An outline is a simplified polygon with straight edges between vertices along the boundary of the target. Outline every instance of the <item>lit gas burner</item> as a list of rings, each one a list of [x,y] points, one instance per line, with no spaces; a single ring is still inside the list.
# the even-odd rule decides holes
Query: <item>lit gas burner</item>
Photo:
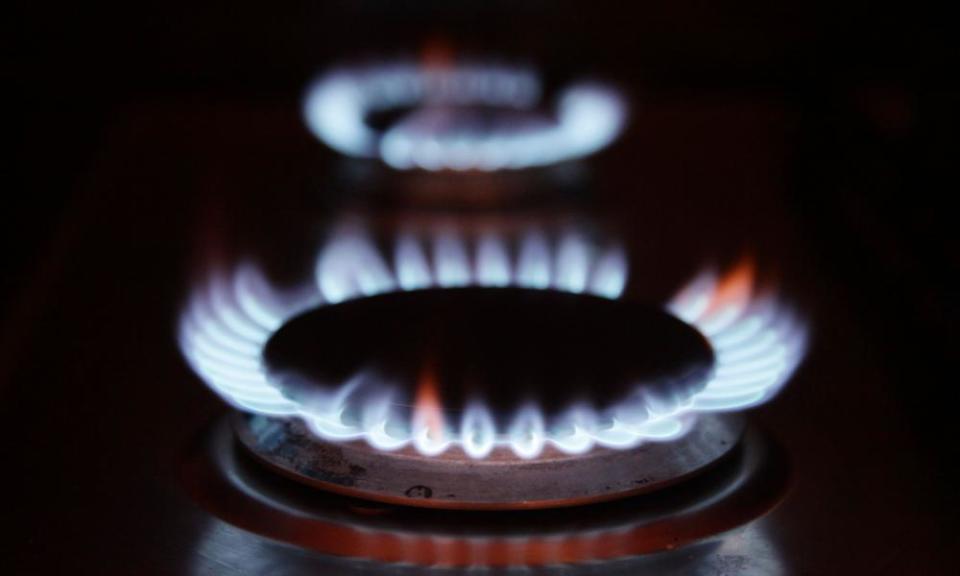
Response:
[[[488,171],[543,166],[587,156],[609,145],[621,132],[626,118],[626,102],[613,88],[593,82],[579,82],[563,88],[555,96],[555,110],[545,109],[543,89],[539,75],[526,68],[474,63],[395,63],[338,69],[321,77],[311,86],[304,103],[305,120],[315,135],[332,148],[348,156],[379,159],[397,169]]]
[[[318,257],[315,285],[281,297],[248,265],[231,277],[219,276],[194,296],[181,325],[181,347],[199,375],[221,396],[247,415],[237,419],[239,438],[264,462],[305,482],[357,496],[432,507],[514,508],[568,505],[620,497],[672,484],[711,465],[736,445],[744,428],[738,417],[712,414],[743,409],[771,398],[802,357],[806,330],[773,296],[755,294],[751,266],[744,264],[718,281],[708,274],[691,283],[664,309],[619,299],[626,281],[626,261],[619,247],[598,245],[576,229],[553,235],[530,231],[515,237],[490,233],[470,235],[447,229],[424,236],[402,235],[394,241],[394,263],[390,265],[361,227],[348,227],[336,233]]]

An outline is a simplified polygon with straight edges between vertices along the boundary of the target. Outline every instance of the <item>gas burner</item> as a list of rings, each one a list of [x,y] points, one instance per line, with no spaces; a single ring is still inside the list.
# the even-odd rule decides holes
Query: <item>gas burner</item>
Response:
[[[623,129],[627,104],[614,88],[591,82],[579,82],[561,89],[556,95],[556,110],[543,110],[543,88],[538,74],[526,68],[474,63],[434,63],[396,62],[387,64],[337,69],[319,78],[309,89],[304,105],[305,120],[313,133],[330,147],[348,156],[379,159],[395,169],[486,171],[544,166],[587,156],[609,145]]]
[[[708,466],[736,443],[741,426],[734,419],[706,414],[747,408],[773,396],[802,357],[806,329],[773,296],[755,294],[752,267],[745,263],[720,280],[706,273],[689,285],[664,310],[618,299],[626,281],[625,257],[617,246],[600,246],[575,228],[553,238],[532,231],[515,238],[485,232],[474,237],[444,229],[426,239],[405,233],[395,240],[395,265],[390,267],[363,228],[349,225],[335,234],[317,258],[316,284],[284,297],[272,290],[252,266],[241,267],[233,277],[218,275],[192,299],[181,325],[181,347],[199,375],[232,406],[263,418],[240,420],[239,435],[258,457],[305,481],[372,498],[426,506],[511,508],[579,503],[626,495],[645,488],[612,480],[649,478],[651,486],[665,485]],[[525,489],[503,492],[467,479],[478,470],[498,470],[530,477]],[[450,480],[441,491],[425,482],[433,499],[407,485],[415,477],[444,477]],[[370,470],[369,484],[339,474],[344,465]],[[609,479],[599,488],[584,490],[576,475],[595,479],[598,473]],[[424,240],[433,246],[431,259],[424,248]],[[389,476],[403,469],[402,479]]]

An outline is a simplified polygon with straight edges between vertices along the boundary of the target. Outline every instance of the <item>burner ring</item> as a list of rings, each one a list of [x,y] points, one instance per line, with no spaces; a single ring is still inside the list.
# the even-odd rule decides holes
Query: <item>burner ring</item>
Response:
[[[516,288],[465,287],[388,293],[312,309],[288,321],[268,340],[263,353],[268,374],[285,395],[308,405],[312,398],[328,399],[343,382],[352,381],[350,396],[341,403],[341,414],[366,410],[369,404],[392,398],[395,423],[412,421],[403,411],[416,410],[428,379],[448,438],[467,445],[471,410],[490,424],[484,443],[490,449],[505,442],[524,405],[535,406],[547,429],[575,425],[595,431],[600,445],[605,445],[601,419],[639,426],[685,403],[706,385],[715,363],[710,345],[695,329],[657,308],[630,301],[617,301],[586,294]],[[579,406],[596,414],[596,422],[577,422],[573,412]]]
[[[703,471],[724,457],[738,444],[744,429],[743,419],[733,415],[704,415],[696,420],[687,434],[680,439],[664,443],[646,443],[628,450],[595,449],[583,455],[567,455],[555,450],[546,451],[535,460],[520,460],[505,450],[497,450],[484,460],[472,460],[460,451],[449,451],[441,456],[425,457],[410,449],[384,453],[362,442],[332,443],[318,440],[298,420],[237,414],[232,423],[241,442],[260,462],[302,483],[351,496],[395,504],[431,508],[492,510],[564,507],[600,502],[661,489]]]
[[[497,513],[419,508],[361,501],[305,486],[264,469],[240,446],[227,418],[220,418],[189,446],[180,468],[180,478],[186,490],[198,504],[217,518],[210,523],[211,532],[223,532],[222,521],[244,530],[244,542],[257,547],[263,538],[309,551],[363,561],[365,569],[407,572],[427,568],[445,573],[452,569],[537,571],[539,567],[583,565],[595,573],[598,562],[644,557],[658,565],[659,552],[678,549],[685,559],[697,554],[698,546],[722,542],[728,535],[735,542],[741,538],[737,528],[747,526],[780,504],[790,486],[790,459],[780,444],[762,431],[748,425],[736,447],[701,474],[654,493],[573,508],[520,510]]]

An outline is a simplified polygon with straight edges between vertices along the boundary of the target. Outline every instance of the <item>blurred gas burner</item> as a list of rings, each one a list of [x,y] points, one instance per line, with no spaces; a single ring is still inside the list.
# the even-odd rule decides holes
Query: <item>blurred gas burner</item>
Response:
[[[346,156],[379,159],[397,170],[418,169],[429,171],[493,171],[545,166],[587,156],[609,145],[620,134],[626,119],[626,102],[614,88],[593,82],[581,82],[566,86],[547,98],[539,75],[528,68],[469,62],[427,62],[400,61],[383,64],[341,68],[325,74],[313,83],[304,102],[305,122],[319,139]],[[555,100],[555,109],[547,109],[544,101]]]
[[[475,508],[528,508],[593,502],[663,487],[708,468],[736,445],[743,427],[738,418],[708,414],[742,409],[770,399],[800,360],[805,343],[805,327],[770,295],[756,292],[750,263],[743,264],[718,283],[709,273],[692,282],[664,309],[618,298],[626,281],[625,259],[619,247],[596,242],[577,228],[551,236],[535,230],[512,236],[480,231],[435,230],[431,238],[403,233],[394,240],[395,266],[388,265],[365,230],[353,224],[336,232],[317,259],[316,284],[283,297],[247,266],[232,277],[218,276],[195,296],[181,323],[181,348],[198,373],[223,398],[252,417],[238,419],[237,429],[245,445],[262,461],[303,482],[354,495],[417,506]],[[512,486],[499,485],[504,477],[523,478]]]
[[[316,490],[267,471],[238,446],[227,422],[221,419],[188,454],[183,477],[198,502],[219,517],[247,531],[314,551],[371,562],[362,573],[374,573],[378,565],[428,567],[483,569],[498,568],[525,569],[564,565],[564,574],[573,573],[576,566],[592,566],[591,562],[646,557],[636,568],[659,568],[652,573],[692,573],[704,558],[739,528],[752,522],[782,501],[789,479],[789,466],[780,448],[757,430],[748,427],[739,442],[708,468],[693,477],[660,490],[607,503],[568,508],[496,512],[440,510],[374,503]],[[290,433],[283,423],[258,416],[242,416],[241,431],[262,428],[265,435]],[[583,484],[624,481],[595,470],[577,481]],[[509,492],[526,477],[507,476],[499,490]],[[652,553],[684,547],[683,559]],[[362,482],[364,471],[356,469],[343,472]],[[412,487],[424,498],[429,486]],[[701,430],[716,431],[717,419]],[[478,475],[489,473],[472,461]],[[314,445],[302,435],[305,444],[297,449]],[[400,471],[394,484],[400,485]]]

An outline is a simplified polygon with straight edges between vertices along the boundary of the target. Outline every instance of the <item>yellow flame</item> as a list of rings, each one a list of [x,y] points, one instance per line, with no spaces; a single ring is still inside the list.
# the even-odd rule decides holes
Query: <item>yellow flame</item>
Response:
[[[420,55],[420,61],[424,68],[432,69],[436,70],[441,69],[448,69],[453,67],[455,58],[453,48],[446,39],[437,37],[430,40],[423,46]]]
[[[731,305],[743,304],[749,301],[754,291],[756,270],[753,258],[749,256],[745,256],[720,279],[714,292],[707,310],[708,315]]]
[[[444,424],[442,404],[439,392],[433,363],[428,361],[424,367],[419,378],[413,411],[414,422],[426,428],[427,436],[432,439],[441,439]]]

